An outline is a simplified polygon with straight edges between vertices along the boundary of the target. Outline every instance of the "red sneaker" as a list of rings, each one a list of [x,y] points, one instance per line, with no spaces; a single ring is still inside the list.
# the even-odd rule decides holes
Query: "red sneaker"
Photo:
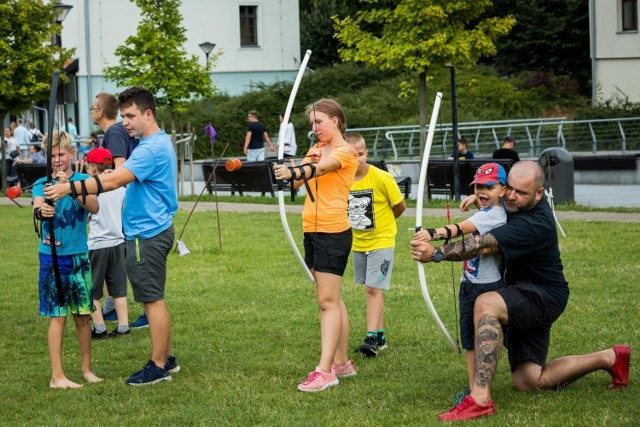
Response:
[[[614,364],[609,368],[607,370],[612,377],[613,381],[608,387],[610,389],[618,389],[627,388],[629,371],[631,350],[629,346],[625,345],[617,345],[613,347],[616,357]]]
[[[442,421],[456,421],[472,419],[495,414],[496,410],[491,399],[486,405],[480,405],[469,395],[463,399],[461,403],[450,411],[446,413],[439,415],[438,419]]]

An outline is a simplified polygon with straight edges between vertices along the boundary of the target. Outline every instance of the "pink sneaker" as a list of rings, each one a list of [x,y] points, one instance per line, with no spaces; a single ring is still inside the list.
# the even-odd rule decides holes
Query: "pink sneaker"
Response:
[[[329,372],[329,373],[322,371],[318,366],[315,371],[311,372],[305,381],[304,381],[298,385],[298,390],[306,392],[316,392],[324,390],[328,388],[339,384],[339,381],[336,376],[333,372]]]
[[[345,377],[349,377],[357,375],[357,373],[354,362],[351,360],[349,360],[341,366],[336,365],[338,364],[332,363],[331,370],[337,377],[341,378]]]

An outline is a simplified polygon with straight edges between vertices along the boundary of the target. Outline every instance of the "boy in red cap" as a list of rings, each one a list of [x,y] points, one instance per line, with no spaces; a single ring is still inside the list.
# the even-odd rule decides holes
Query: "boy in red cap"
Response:
[[[101,339],[129,334],[127,303],[127,278],[125,266],[125,247],[122,220],[122,210],[126,190],[123,186],[112,191],[98,194],[99,212],[90,216],[90,230],[88,238],[89,255],[92,271],[92,297],[96,309],[91,315],[94,325],[92,329],[92,339]],[[87,153],[85,166],[88,174],[92,176],[103,174],[107,169],[111,169],[113,158],[111,152],[105,148],[95,148]],[[104,286],[105,280],[109,295],[113,297],[119,327],[110,332],[107,331],[102,312],[100,301],[104,295]]]
[[[502,204],[502,199],[505,195],[507,176],[503,167],[496,163],[487,163],[478,168],[471,183],[474,187],[474,193],[479,211],[461,223],[446,226],[435,229],[420,230],[415,234],[415,238],[427,241],[441,240],[446,239],[445,245],[452,238],[468,234],[482,235],[494,228],[507,222],[506,212]],[[502,259],[500,253],[476,257],[463,261],[463,274],[461,280],[459,296],[460,316],[460,331],[462,347],[466,350],[466,356],[469,384],[473,384],[475,368],[474,333],[474,304],[476,299],[480,294],[500,288],[504,286],[500,267]],[[454,396],[454,407],[458,405],[471,391],[470,386]],[[442,261],[442,253],[437,247],[433,257],[434,262]]]

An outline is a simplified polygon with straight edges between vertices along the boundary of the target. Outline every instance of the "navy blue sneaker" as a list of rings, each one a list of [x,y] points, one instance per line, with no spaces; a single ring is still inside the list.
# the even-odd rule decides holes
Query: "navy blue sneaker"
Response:
[[[377,341],[377,337],[369,335],[365,337],[363,344],[362,344],[354,349],[356,353],[361,353],[368,357],[374,357],[378,354]]]
[[[145,328],[149,325],[146,313],[143,313],[133,322],[128,326],[131,328],[135,328],[133,329],[141,328]]]
[[[115,309],[108,312],[103,312],[103,316],[104,320],[111,321],[117,321],[117,314]]]
[[[127,384],[135,386],[141,386],[155,384],[161,381],[171,381],[172,378],[169,372],[165,369],[157,367],[153,361],[149,360],[142,370],[135,372],[130,378],[126,380]]]
[[[178,373],[181,369],[179,365],[177,364],[176,357],[172,355],[169,355],[166,360],[165,369],[170,373]]]

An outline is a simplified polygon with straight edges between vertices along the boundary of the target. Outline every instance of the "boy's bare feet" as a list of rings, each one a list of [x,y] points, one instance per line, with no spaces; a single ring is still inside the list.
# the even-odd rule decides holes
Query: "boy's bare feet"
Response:
[[[103,379],[99,377],[97,377],[93,372],[90,372],[83,374],[85,380],[90,383],[97,383],[103,381]]]
[[[75,389],[80,388],[83,386],[80,384],[78,384],[71,381],[64,377],[64,378],[53,380],[55,379],[51,379],[50,384],[50,388],[59,389]]]

